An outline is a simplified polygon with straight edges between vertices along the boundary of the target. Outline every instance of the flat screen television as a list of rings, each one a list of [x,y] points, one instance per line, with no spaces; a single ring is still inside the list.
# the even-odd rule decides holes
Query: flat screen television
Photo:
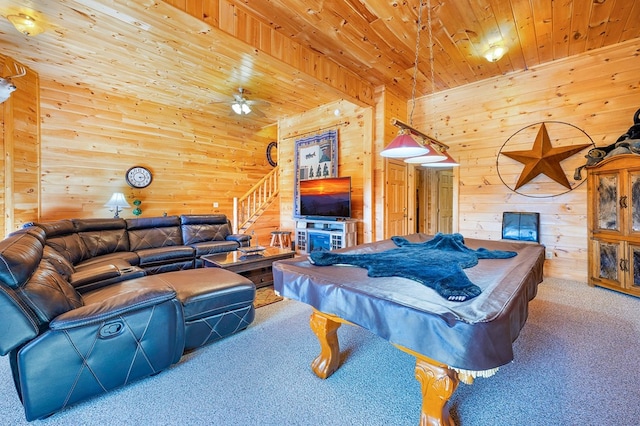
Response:
[[[300,215],[307,218],[330,219],[351,218],[351,177],[337,177],[335,178],[327,178],[307,180],[303,180],[299,182],[299,191]]]

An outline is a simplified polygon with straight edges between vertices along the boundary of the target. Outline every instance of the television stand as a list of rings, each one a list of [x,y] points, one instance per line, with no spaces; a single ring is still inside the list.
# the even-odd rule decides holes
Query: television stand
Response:
[[[357,245],[357,236],[356,219],[350,219],[339,220],[321,219],[303,218],[301,219],[296,219],[295,241],[297,250],[303,255],[315,250],[333,250]]]

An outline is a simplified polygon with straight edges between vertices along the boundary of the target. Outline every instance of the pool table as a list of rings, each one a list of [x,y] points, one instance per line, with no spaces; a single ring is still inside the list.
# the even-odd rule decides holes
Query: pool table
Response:
[[[319,266],[311,264],[306,256],[273,263],[274,290],[282,296],[308,304],[313,308],[310,324],[320,343],[320,354],[312,363],[312,369],[318,377],[327,378],[339,368],[340,353],[337,331],[341,324],[358,325],[385,339],[398,348],[416,357],[416,379],[420,382],[423,396],[420,419],[420,425],[451,425],[447,403],[460,381],[471,384],[476,377],[490,377],[502,366],[513,360],[513,344],[527,319],[529,301],[535,297],[538,284],[543,280],[544,245],[508,240],[491,241],[464,238],[464,244],[472,249],[484,248],[490,250],[514,251],[518,255],[505,259],[480,259],[477,265],[463,270],[470,281],[482,289],[479,296],[463,302],[446,300],[435,291],[419,282],[395,276],[371,278],[366,269],[347,265]],[[389,250],[396,247],[391,239],[338,250],[337,252],[349,254],[366,254]],[[423,234],[413,234],[403,238],[416,243],[428,241],[434,236]]]

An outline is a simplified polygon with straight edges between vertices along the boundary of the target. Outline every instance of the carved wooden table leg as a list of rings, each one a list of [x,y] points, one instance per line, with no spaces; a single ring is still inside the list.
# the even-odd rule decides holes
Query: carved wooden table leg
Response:
[[[460,380],[457,373],[445,365],[424,356],[414,351],[399,345],[393,344],[398,348],[416,357],[415,375],[420,384],[423,398],[420,417],[420,426],[456,426],[450,417],[447,405],[450,398],[455,391]],[[339,367],[340,361],[340,353],[337,332],[342,323],[351,324],[336,316],[323,313],[314,309],[310,318],[310,327],[316,335],[320,344],[321,352],[312,363],[312,369],[318,377],[325,379],[335,372]],[[463,379],[467,378],[470,385],[472,379],[463,375]]]
[[[335,372],[338,368],[340,363],[340,352],[337,331],[341,323],[333,320],[328,316],[318,311],[314,310],[310,318],[310,324],[311,328],[317,337],[321,348],[321,353],[314,360],[311,365],[314,372],[320,378],[325,379]]]
[[[441,364],[434,362],[423,357],[417,356],[415,373],[417,379],[420,383],[423,398],[420,419],[420,426],[454,426],[454,422],[450,418],[447,404],[450,398],[456,389],[459,382],[456,372]]]

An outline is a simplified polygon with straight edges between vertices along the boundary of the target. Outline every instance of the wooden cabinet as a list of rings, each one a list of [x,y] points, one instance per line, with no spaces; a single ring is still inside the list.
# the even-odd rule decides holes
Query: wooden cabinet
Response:
[[[319,249],[328,250],[333,250],[357,245],[357,237],[356,220],[349,219],[338,221],[302,219],[296,220],[296,229],[295,238],[297,249],[302,255]]]
[[[605,159],[595,166],[588,169],[588,223],[589,239],[588,243],[589,257],[589,284],[600,286],[640,297],[640,155],[624,154]]]

